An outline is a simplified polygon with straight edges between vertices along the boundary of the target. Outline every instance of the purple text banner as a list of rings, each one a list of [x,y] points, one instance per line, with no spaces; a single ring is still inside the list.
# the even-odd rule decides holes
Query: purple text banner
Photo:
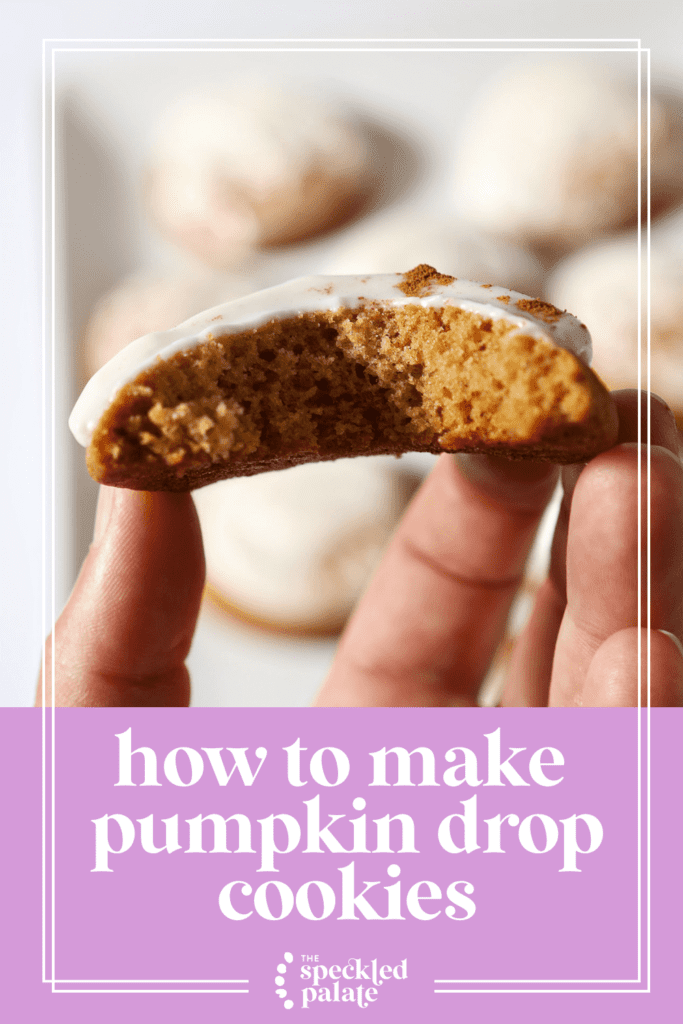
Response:
[[[560,1021],[572,1006],[617,1004],[623,1020],[644,1020],[644,1005],[669,997],[675,974],[666,967],[681,887],[674,865],[680,712],[665,710],[652,713],[652,815],[653,959],[650,973],[647,717],[634,711],[393,710],[87,709],[57,711],[54,732],[54,821],[50,813],[51,722],[47,720],[46,979],[40,982],[40,712],[5,712],[4,757],[25,758],[6,794],[22,812],[28,838],[14,868],[17,925],[4,962],[24,950],[10,987],[45,1020],[79,1020],[86,1004],[104,1021],[112,1005],[135,1018],[137,1004],[184,1006],[192,999],[206,1018],[263,1021],[367,1012],[382,1020],[411,1021],[426,1010],[437,1022],[474,1008],[483,1021],[507,1000],[530,1021],[546,1005]]]

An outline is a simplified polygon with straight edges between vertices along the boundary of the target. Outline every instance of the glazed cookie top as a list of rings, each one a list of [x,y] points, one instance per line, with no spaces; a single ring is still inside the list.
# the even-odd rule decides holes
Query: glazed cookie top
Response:
[[[299,179],[312,161],[331,166],[345,174],[360,174],[364,169],[369,157],[366,140],[350,126],[341,105],[262,83],[244,83],[230,88],[215,87],[188,95],[165,113],[157,130],[152,159],[154,166],[173,167],[184,187],[181,196],[189,211],[194,212],[201,208],[202,192],[197,186],[209,175],[218,172],[248,184],[259,195],[267,195],[284,180]]]
[[[591,341],[587,328],[574,317],[545,302],[499,286],[471,282],[441,274],[426,265],[421,265],[406,273],[346,276],[310,276],[297,279],[212,308],[186,321],[172,330],[149,334],[131,343],[93,376],[82,393],[71,414],[69,425],[76,439],[85,447],[89,444],[98,421],[122,387],[156,362],[220,336],[257,328],[271,321],[293,319],[302,314],[381,305],[395,308],[411,305],[432,308],[450,305],[492,320],[504,320],[516,328],[516,332],[547,339],[572,352],[586,363],[591,361]]]
[[[249,249],[284,244],[318,232],[362,203],[362,196],[373,187],[373,152],[365,130],[344,103],[262,82],[248,81],[225,88],[216,85],[195,91],[172,106],[161,119],[150,157],[146,193],[149,212],[162,230],[170,232],[175,241],[210,264],[234,266]]]
[[[637,178],[639,161],[638,102],[631,79],[568,57],[552,62],[543,59],[507,66],[487,84],[473,104],[461,133],[453,170],[453,194],[456,213],[483,230],[571,250],[588,241],[636,221],[638,212]],[[650,103],[650,157],[652,201],[667,208],[680,201],[683,136],[677,100],[654,91]],[[514,160],[499,157],[514,152]]]

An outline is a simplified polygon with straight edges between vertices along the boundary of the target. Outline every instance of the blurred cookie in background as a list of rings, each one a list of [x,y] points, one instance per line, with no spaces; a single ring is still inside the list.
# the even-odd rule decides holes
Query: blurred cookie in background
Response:
[[[259,286],[252,278],[206,271],[196,271],[171,275],[144,273],[129,277],[99,299],[89,319],[83,339],[83,360],[85,372],[88,378],[130,342],[149,333],[167,330],[183,322],[196,314],[213,306],[250,293]]]
[[[249,252],[302,241],[346,221],[358,213],[372,192],[372,147],[363,126],[339,103],[296,93],[264,83],[245,83],[228,87],[217,85],[186,96],[168,109],[158,125],[150,157],[145,200],[153,221],[164,235],[211,266],[233,267]]]
[[[525,248],[512,242],[479,231],[466,224],[424,213],[418,210],[404,209],[370,218],[344,232],[328,257],[322,272],[332,274],[392,273],[402,268],[425,263],[453,276],[484,283],[493,282],[529,295],[538,295],[542,288],[543,270],[538,259]]]
[[[548,298],[561,308],[568,308],[587,325],[593,340],[593,367],[611,389],[638,387],[638,241],[636,232],[632,232],[597,244],[574,254],[556,267],[548,282]],[[651,390],[662,397],[672,408],[681,428],[683,424],[683,231],[677,241],[673,230],[652,234],[650,278],[651,296]],[[645,347],[647,336],[646,308],[647,280],[646,251],[643,238],[641,266],[642,338],[642,386],[646,387]]]
[[[511,67],[483,92],[470,112],[459,143],[454,170],[453,192],[457,213],[480,228],[524,240],[551,254],[563,253],[635,222],[638,214],[638,95],[636,75],[629,80],[572,60]],[[651,106],[651,159],[653,212],[660,212],[680,200],[683,193],[683,122],[680,96],[653,94]],[[647,132],[643,129],[643,156]]]
[[[332,635],[340,631],[370,577],[420,480],[391,457],[367,457],[304,465],[250,477],[233,478],[198,490],[193,494],[201,522],[207,566],[207,591],[214,604],[225,612],[266,629],[298,635]]]

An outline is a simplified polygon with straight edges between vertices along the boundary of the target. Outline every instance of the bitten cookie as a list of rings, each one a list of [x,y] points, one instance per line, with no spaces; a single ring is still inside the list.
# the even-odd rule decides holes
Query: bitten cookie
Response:
[[[423,264],[404,274],[333,278],[307,277],[214,308],[169,332],[146,336],[129,346],[91,378],[69,421],[76,438],[87,447],[88,470],[99,483],[148,490],[189,490],[225,478],[351,455],[470,451],[566,462],[583,461],[616,442],[617,414],[607,390],[588,367],[591,339],[584,325],[549,304],[506,289],[457,280]]]
[[[163,331],[186,319],[196,311],[242,296],[254,290],[255,282],[239,276],[208,271],[165,276],[148,274],[138,274],[123,281],[100,298],[91,313],[83,339],[84,364],[89,377],[120,351],[137,338],[154,331]]]

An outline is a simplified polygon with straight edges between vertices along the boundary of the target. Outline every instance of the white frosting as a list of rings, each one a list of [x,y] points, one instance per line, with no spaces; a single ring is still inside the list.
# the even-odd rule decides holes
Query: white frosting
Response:
[[[394,308],[410,305],[435,308],[450,304],[488,319],[505,319],[519,331],[537,338],[549,339],[589,363],[591,354],[590,334],[571,314],[564,313],[554,322],[548,323],[519,308],[517,302],[530,298],[501,287],[483,285],[458,279],[447,285],[436,285],[423,297],[407,296],[397,287],[405,280],[403,274],[331,277],[315,276],[300,278],[215,307],[188,320],[173,330],[146,335],[130,344],[94,375],[84,389],[70,416],[69,425],[76,439],[84,446],[88,445],[99,420],[120,389],[160,359],[165,359],[216,337],[258,327],[274,319],[289,319],[303,313],[359,307],[372,303],[382,303]]]
[[[197,311],[244,295],[254,290],[255,280],[234,275],[205,272],[196,272],[165,276],[141,274],[126,279],[99,299],[89,319],[84,340],[86,362],[91,372],[95,372],[126,346],[139,337],[152,331],[163,331],[186,319]]]
[[[364,588],[400,518],[410,491],[393,458],[368,458],[304,465],[285,470],[223,481],[194,493],[202,528],[209,581],[225,599],[257,617],[284,624],[309,625],[338,625],[347,615]]]

